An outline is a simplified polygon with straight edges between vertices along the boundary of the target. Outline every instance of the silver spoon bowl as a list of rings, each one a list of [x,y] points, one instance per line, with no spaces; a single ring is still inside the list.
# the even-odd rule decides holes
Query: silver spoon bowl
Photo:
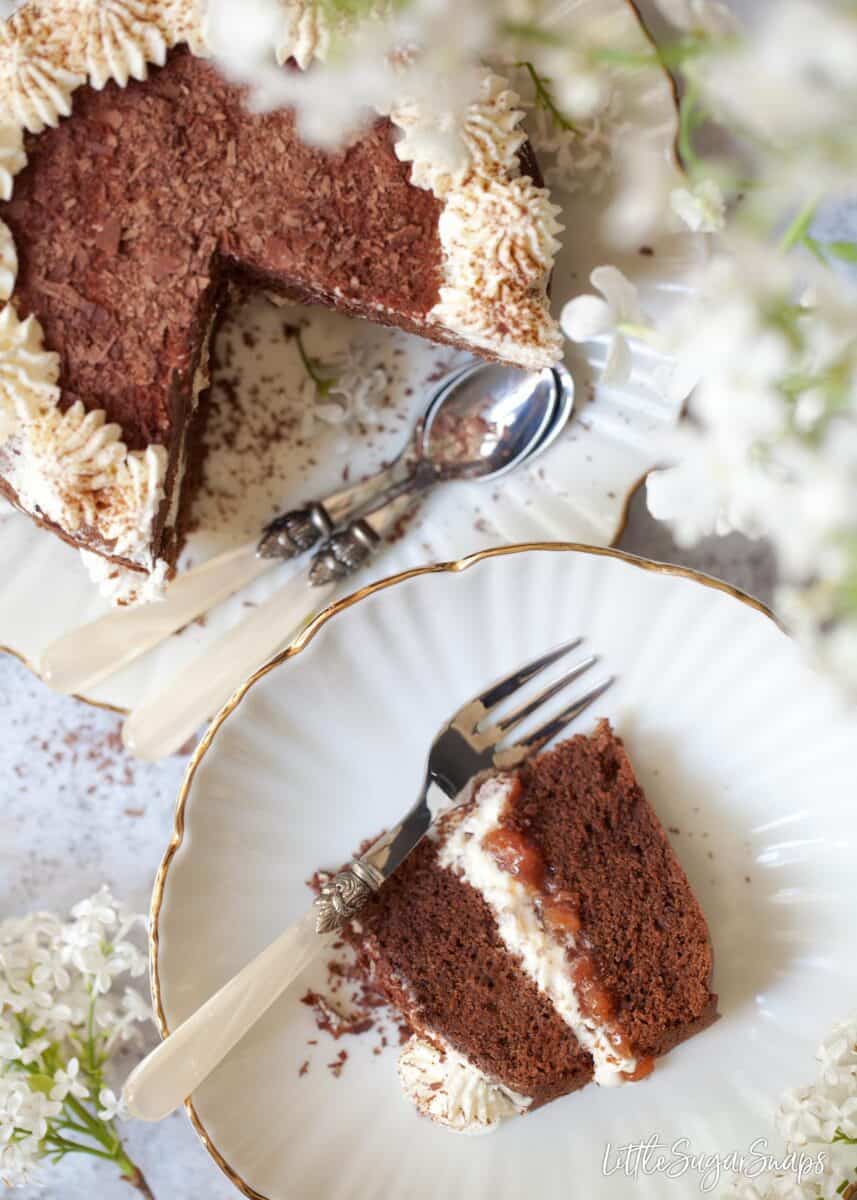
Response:
[[[572,411],[574,391],[573,381],[565,368],[548,368],[536,373],[497,363],[476,363],[465,366],[444,379],[429,400],[403,452],[393,464],[374,477],[274,518],[265,528],[257,550],[261,557],[287,559],[303,554],[323,539],[330,538],[336,528],[379,508],[397,496],[413,491],[421,491],[435,482],[459,479],[493,479],[511,470],[557,435]]]
[[[542,451],[558,437],[573,410],[574,394],[573,381],[565,368],[546,369],[536,375],[496,364],[479,365],[456,374],[436,395],[417,428],[409,475],[383,492],[362,514],[330,536],[311,561],[308,578],[313,587],[342,580],[362,566],[409,512],[415,494],[427,491],[438,483],[462,480],[492,482]]]

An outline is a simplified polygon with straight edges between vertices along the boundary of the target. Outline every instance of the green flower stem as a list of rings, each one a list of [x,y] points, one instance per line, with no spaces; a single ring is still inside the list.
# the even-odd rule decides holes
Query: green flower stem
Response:
[[[74,1097],[67,1097],[66,1104],[79,1117],[81,1124],[67,1119],[49,1129],[44,1140],[45,1151],[48,1157],[58,1160],[71,1153],[81,1153],[107,1161],[116,1163],[122,1178],[149,1200],[154,1200],[153,1194],[141,1170],[128,1155],[112,1123],[104,1121],[92,1114]],[[98,1142],[96,1146],[65,1136],[65,1131],[73,1131],[81,1136],[88,1137]]]
[[[120,1144],[118,1148],[115,1160],[120,1168],[121,1176],[147,1200],[156,1200],[143,1174],[139,1168],[128,1156]]]
[[[91,1136],[101,1143],[108,1151],[113,1152],[119,1144],[119,1140],[114,1129],[108,1124],[92,1114],[74,1096],[67,1096],[65,1103],[80,1120],[86,1125]]]
[[[805,240],[816,214],[820,200],[816,197],[806,203],[795,216],[783,235],[780,244],[780,250],[786,253]]]
[[[318,392],[322,397],[327,395],[334,381],[325,378],[320,374],[318,361],[308,354],[304,346],[302,332],[299,328],[295,335],[302,364],[307,374],[315,385]]]
[[[115,1161],[115,1154],[72,1140],[65,1137],[55,1129],[51,1129],[45,1136],[44,1142],[48,1149],[48,1154],[53,1155],[58,1154],[62,1156],[69,1153],[82,1153],[110,1161]]]
[[[698,173],[702,165],[694,145],[694,134],[705,121],[705,114],[701,108],[698,84],[689,80],[680,104],[679,118],[679,131],[677,140],[679,155],[686,170],[692,175]]]
[[[581,131],[560,109],[556,103],[551,88],[550,81],[541,75],[531,61],[523,60],[512,65],[527,71],[534,88],[536,104],[547,112],[555,123],[564,131],[579,135]]]

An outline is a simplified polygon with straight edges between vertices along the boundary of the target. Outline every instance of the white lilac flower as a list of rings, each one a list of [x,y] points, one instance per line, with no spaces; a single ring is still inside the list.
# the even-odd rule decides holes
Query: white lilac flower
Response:
[[[660,459],[677,465],[649,478],[649,508],[658,519],[669,520],[680,543],[688,544],[707,534],[738,530],[752,537],[767,536],[778,553],[782,574],[781,609],[815,658],[835,671],[847,686],[857,686],[857,613],[848,608],[857,542],[857,340],[853,325],[854,297],[847,281],[806,262],[731,234],[698,281],[697,299],[687,301],[664,333],[679,362],[699,373],[699,383],[688,405],[688,418],[678,430],[667,434],[660,447]]]
[[[127,1119],[128,1115],[127,1107],[121,1095],[117,1096],[111,1089],[105,1088],[100,1091],[98,1099],[101,1106],[97,1115],[103,1120],[110,1121]]]
[[[817,1053],[819,1079],[828,1087],[843,1090],[847,1097],[857,1097],[857,1017],[837,1024],[821,1044]]]
[[[749,1178],[745,1176],[735,1176],[722,1194],[720,1200],[819,1200],[819,1193],[813,1180],[798,1181],[794,1174],[768,1172],[762,1175]]]
[[[761,6],[750,35],[736,40],[730,52],[700,57],[687,66],[707,106],[726,127],[743,132],[751,141],[759,165],[766,176],[767,194],[775,200],[836,192],[850,193],[857,159],[857,138],[852,117],[857,97],[857,21],[852,7],[832,0],[786,0],[778,5]]]
[[[693,232],[714,233],[719,232],[725,227],[726,207],[722,190],[716,180],[709,178],[704,178],[691,186],[675,188],[670,195],[670,202],[672,209]]]
[[[320,369],[327,381],[321,390],[315,380],[307,377],[301,382],[302,412],[301,434],[306,438],[313,436],[321,426],[341,431],[343,435],[357,431],[377,417],[381,405],[388,393],[390,379],[386,369],[373,360],[372,351],[366,345],[355,339],[345,350],[332,354],[321,363],[312,360]],[[336,444],[336,452],[345,453],[350,443],[344,435]]]
[[[41,1037],[27,1043],[22,1050],[20,1057],[21,1063],[28,1066],[37,1062],[50,1047],[51,1043],[49,1038],[45,1037]]]
[[[112,1159],[126,1178],[140,1175],[121,1145],[111,1122],[125,1113],[121,1102],[106,1077],[114,1045],[129,1040],[137,1026],[152,1015],[149,1006],[126,982],[143,971],[146,960],[128,935],[145,922],[118,905],[106,888],[75,907],[67,923],[45,912],[0,922],[0,1180],[13,1187],[30,1181],[40,1159],[70,1152],[67,1121],[76,1122],[72,1142],[79,1149]]]
[[[77,928],[85,928],[100,927],[106,930],[116,925],[118,918],[118,910],[107,887],[103,886],[95,895],[80,902],[72,908],[71,913],[77,923]]]
[[[798,1147],[817,1142],[830,1143],[836,1133],[839,1121],[839,1109],[832,1101],[812,1085],[789,1090],[783,1095],[775,1117],[778,1130],[789,1145]]]
[[[83,1099],[89,1096],[89,1089],[84,1085],[79,1077],[80,1073],[78,1058],[74,1057],[69,1060],[65,1069],[59,1067],[54,1074],[54,1084],[50,1092],[50,1099],[57,1101],[64,1101],[68,1095],[78,1099]]]
[[[599,340],[607,341],[607,356],[603,374],[604,380],[609,383],[622,383],[631,375],[632,359],[628,338],[639,337],[642,332],[647,332],[636,286],[617,268],[606,264],[593,269],[590,279],[599,295],[586,294],[575,298],[566,303],[560,317],[561,326],[569,340],[580,343]]]

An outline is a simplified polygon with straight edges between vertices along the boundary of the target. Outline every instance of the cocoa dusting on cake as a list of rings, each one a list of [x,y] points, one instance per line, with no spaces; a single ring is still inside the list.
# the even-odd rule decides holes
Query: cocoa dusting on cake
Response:
[[[226,279],[287,292],[296,277],[313,298],[360,295],[360,306],[396,309],[416,319],[436,303],[438,284],[437,199],[409,183],[407,166],[396,159],[388,121],[381,121],[345,151],[332,156],[306,146],[296,135],[292,113],[252,114],[245,108],[243,90],[226,82],[210,64],[178,48],[163,68],[151,68],[147,81],[76,90],[71,119],[26,140],[27,166],[16,179],[12,200],[0,206],[0,216],[11,228],[22,261],[14,299],[21,315],[35,313],[62,362],[62,386],[67,398],[80,397],[88,408],[102,407],[121,425],[130,449],[165,440],[179,417],[173,382],[190,374]]]
[[[420,330],[438,295],[440,251],[436,230],[440,205],[431,192],[410,186],[409,167],[396,159],[389,123],[382,119],[345,151],[332,156],[305,146],[296,135],[291,113],[251,114],[244,108],[242,90],[225,82],[212,66],[179,48],[143,82],[76,90],[71,118],[26,140],[28,164],[16,180],[12,200],[0,205],[0,216],[13,233],[20,264],[14,299],[18,316],[36,315],[48,347],[59,354],[62,409],[77,401],[117,423],[129,451],[160,443],[169,449],[163,499],[146,553],[174,562],[188,518],[188,502],[201,476],[203,419],[192,419],[206,343],[232,288],[263,290]],[[238,379],[231,398],[235,408],[265,412],[264,395],[242,396]],[[80,530],[71,540],[109,554],[96,529]],[[175,534],[166,523],[172,491],[182,494]],[[15,503],[19,498],[0,462],[0,490]],[[268,429],[269,440],[287,441],[291,431],[281,426]],[[137,568],[137,561],[120,554],[115,561]],[[72,536],[53,520],[44,519],[57,533]]]

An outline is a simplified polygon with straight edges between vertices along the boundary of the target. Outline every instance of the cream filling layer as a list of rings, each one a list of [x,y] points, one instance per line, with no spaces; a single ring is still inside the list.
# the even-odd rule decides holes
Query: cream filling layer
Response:
[[[499,777],[487,781],[477,790],[472,811],[454,827],[448,837],[439,847],[438,854],[441,865],[452,870],[479,892],[493,912],[501,939],[509,952],[519,959],[524,972],[550,1000],[579,1043],[593,1058],[595,1081],[604,1087],[626,1083],[625,1074],[633,1073],[637,1065],[636,1059],[622,1056],[615,1046],[611,1029],[583,1012],[580,999],[569,969],[565,945],[547,932],[529,890],[510,873],[501,869],[495,860],[482,846],[483,837],[500,826],[502,812],[515,784],[512,779]]]

